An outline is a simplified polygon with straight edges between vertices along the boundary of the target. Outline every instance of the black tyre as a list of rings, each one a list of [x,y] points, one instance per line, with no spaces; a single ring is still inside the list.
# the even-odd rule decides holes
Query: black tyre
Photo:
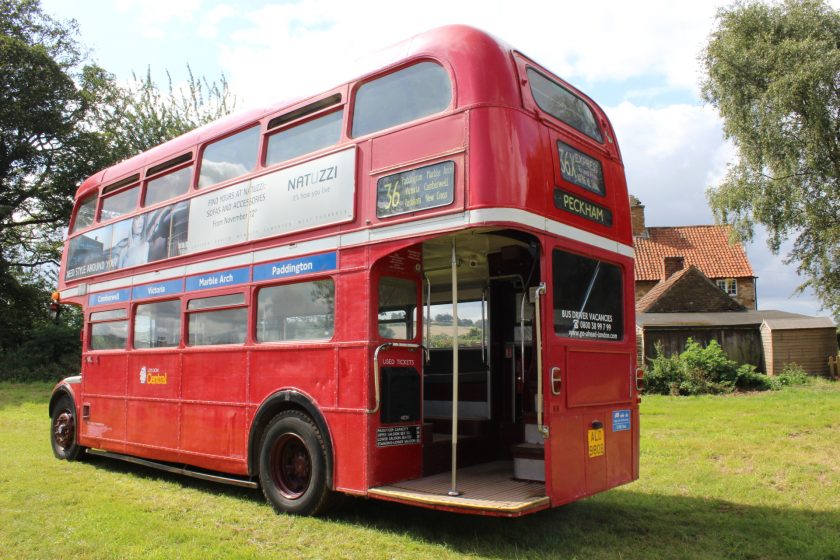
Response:
[[[259,462],[259,478],[263,494],[277,512],[304,515],[318,515],[327,510],[332,497],[327,478],[327,451],[321,432],[309,416],[299,411],[292,410],[279,413],[268,425],[261,440]]]
[[[51,418],[51,443],[53,452],[56,458],[71,461],[79,459],[86,449],[79,445],[77,439],[77,431],[78,427],[74,402],[69,396],[63,395],[56,403]]]

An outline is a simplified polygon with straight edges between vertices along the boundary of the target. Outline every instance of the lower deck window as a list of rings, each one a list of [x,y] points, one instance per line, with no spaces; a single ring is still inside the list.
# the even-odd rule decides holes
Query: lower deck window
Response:
[[[553,256],[553,309],[555,334],[566,337],[586,339],[611,340],[621,340],[623,336],[623,298],[621,269],[616,265],[555,249]]]
[[[239,293],[191,300],[188,304],[188,328],[189,334],[187,343],[191,346],[235,344],[244,343],[246,338],[248,312],[246,307],[244,294]],[[222,309],[214,309],[222,306],[226,307]],[[231,307],[238,304],[240,307]]]
[[[138,305],[135,313],[133,341],[134,348],[148,348],[177,347],[180,342],[181,311],[180,300],[172,300],[148,304]]]
[[[127,338],[127,321],[114,321],[116,322],[96,323],[91,326],[91,335],[90,346],[91,350],[124,349]]]
[[[332,338],[334,327],[334,282],[330,279],[305,282],[262,288],[259,292],[257,300],[257,339],[261,342],[267,342],[297,340],[323,340]]]
[[[128,331],[127,311],[124,308],[100,312],[94,312],[90,314],[89,321],[91,324],[89,346],[91,350],[101,350],[122,349],[126,346]]]

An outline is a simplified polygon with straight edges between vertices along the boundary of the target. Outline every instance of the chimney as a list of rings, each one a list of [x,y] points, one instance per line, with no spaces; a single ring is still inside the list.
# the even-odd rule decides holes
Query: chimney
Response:
[[[664,257],[664,279],[666,280],[676,273],[682,270],[685,266],[684,257],[680,256],[671,256],[669,257]]]
[[[631,195],[630,198],[631,225],[632,229],[632,235],[635,236],[643,235],[645,232],[645,220],[644,207],[636,196]]]

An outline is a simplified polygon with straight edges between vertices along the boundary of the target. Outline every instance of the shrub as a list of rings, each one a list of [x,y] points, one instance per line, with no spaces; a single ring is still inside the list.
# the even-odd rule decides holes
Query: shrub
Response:
[[[729,359],[716,340],[712,340],[705,348],[690,338],[686,342],[685,350],[679,357],[686,375],[684,381],[681,385],[681,394],[727,393],[733,391],[735,387],[737,363]]]
[[[771,378],[771,388],[774,390],[779,390],[787,386],[800,385],[808,383],[810,379],[807,373],[802,367],[797,364],[792,362],[785,365],[782,371],[776,376]]]
[[[46,322],[34,326],[28,334],[28,338],[18,346],[0,353],[0,381],[57,381],[64,377],[78,373],[81,366],[79,332],[79,328],[74,325],[57,324]]]
[[[748,364],[742,364],[737,370],[737,377],[736,386],[742,390],[753,390],[762,391],[772,389],[772,378],[756,370],[755,366]]]
[[[729,393],[738,390],[767,390],[773,388],[772,379],[756,370],[754,366],[746,364],[740,366],[727,356],[717,341],[713,340],[705,347],[689,337],[682,353],[669,357],[664,355],[661,344],[657,344],[655,357],[650,361],[645,378],[645,392],[657,394],[684,395],[714,394]]]
[[[645,392],[656,394],[667,394],[675,395],[679,394],[679,386],[683,376],[680,366],[680,361],[678,356],[669,357],[664,355],[661,344],[657,343],[655,347],[656,356],[651,361],[644,378]]]

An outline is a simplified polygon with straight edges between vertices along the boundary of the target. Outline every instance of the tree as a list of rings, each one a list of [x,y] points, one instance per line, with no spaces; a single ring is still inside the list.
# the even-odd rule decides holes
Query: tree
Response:
[[[101,133],[115,162],[149,149],[198,127],[229,114],[236,107],[236,97],[232,93],[224,76],[217,82],[194,76],[188,65],[188,80],[178,88],[174,86],[167,70],[167,88],[162,88],[152,80],[150,68],[142,79],[134,75],[127,85],[120,85],[113,75],[96,66],[90,66],[83,69],[84,95],[91,100],[92,111],[89,120],[90,126]]]
[[[717,25],[701,58],[707,73],[701,87],[705,100],[718,108],[724,120],[724,134],[736,144],[738,161],[730,166],[721,185],[706,192],[718,219],[731,223],[742,239],[752,239],[755,224],[765,225],[769,233],[768,245],[777,254],[784,240],[794,238],[794,245],[785,262],[796,263],[800,274],[806,279],[800,290],[811,286],[824,306],[840,318],[840,13],[821,0],[787,0],[777,5],[745,0],[717,12]]]
[[[158,88],[147,70],[146,77],[121,86],[112,75],[94,64],[84,65],[75,22],[58,22],[43,12],[37,0],[0,0],[0,185],[0,371],[19,366],[26,369],[27,340],[41,333],[41,340],[70,340],[78,350],[77,317],[63,324],[68,337],[61,338],[46,321],[46,306],[53,283],[45,281],[57,267],[62,232],[70,217],[74,192],[81,181],[95,172],[230,112],[236,103],[223,77],[220,84],[190,75],[184,87]]]
[[[237,103],[223,76],[219,84],[190,74],[184,87],[173,87],[171,80],[165,90],[152,81],[150,70],[142,80],[136,77],[126,85],[120,85],[112,74],[93,64],[83,66],[75,22],[57,22],[43,12],[37,0],[0,0],[0,100],[0,209],[0,274],[6,274],[11,266],[30,270],[47,263],[57,264],[62,227],[67,225],[72,208],[72,196],[81,180],[99,170],[229,113]]]
[[[437,314],[434,318],[434,323],[445,325],[451,325],[454,317],[450,314],[443,313],[441,314]]]
[[[73,70],[82,59],[75,38],[75,23],[58,23],[42,12],[35,0],[0,0],[0,97],[3,101],[0,105],[0,275],[6,275],[11,267],[33,267],[55,259],[55,247],[38,232],[60,229],[72,207],[72,192],[79,181],[102,165],[105,152],[98,137],[82,126],[90,105],[75,83]]]

